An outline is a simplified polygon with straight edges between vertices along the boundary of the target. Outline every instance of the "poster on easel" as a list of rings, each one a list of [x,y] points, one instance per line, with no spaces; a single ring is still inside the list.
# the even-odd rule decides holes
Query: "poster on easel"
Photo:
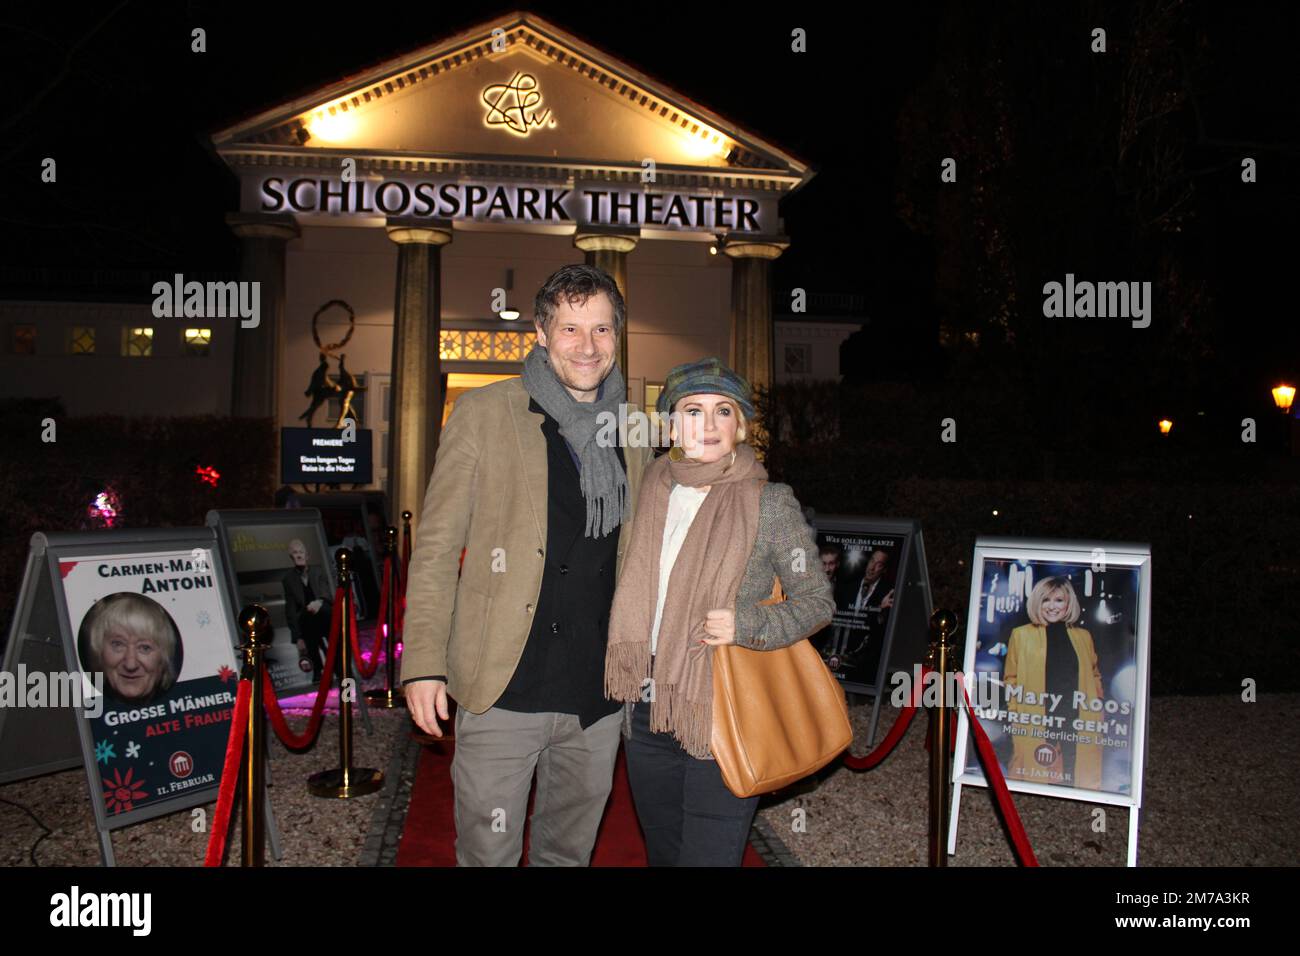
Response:
[[[234,617],[222,579],[224,570],[211,528],[34,534],[4,657],[5,675],[22,675],[24,682],[69,691],[18,700],[0,710],[0,783],[82,764],[86,771],[105,864],[113,864],[111,830],[216,800],[238,682]]]
[[[989,738],[1009,790],[1130,808],[1128,863],[1136,866],[1137,825],[1141,804],[1149,694],[1149,648],[1152,558],[1148,544],[1038,540],[980,537],[975,546],[963,663],[973,715]],[[960,711],[954,761],[952,810],[947,850],[955,852],[961,786],[987,786],[964,706]]]
[[[216,533],[226,585],[236,607],[256,603],[267,609],[273,624],[273,638],[264,658],[278,701],[317,693],[327,655],[333,603],[337,593],[336,558],[338,548],[329,548],[320,512],[314,508],[301,507],[285,509],[212,510],[204,520]],[[375,733],[365,695],[359,695],[355,701],[366,734]],[[360,588],[354,580],[352,591],[355,600]]]
[[[268,609],[274,634],[264,657],[278,699],[316,691],[327,648],[332,610],[337,584],[319,512],[313,508],[286,509],[214,510],[206,514],[206,524],[216,530],[225,561],[228,584],[237,607],[255,603]]]
[[[809,639],[845,690],[874,697],[866,745],[873,745],[882,701],[889,693],[888,671],[898,668],[909,670],[926,655],[932,599],[921,530],[918,521],[827,514],[814,516],[813,524],[822,567],[832,585],[835,607],[833,621]]]
[[[325,533],[329,565],[333,567],[338,550],[347,547],[354,556],[354,591],[358,622],[365,626],[377,621],[381,586],[383,530],[387,522],[383,504],[386,499],[381,492],[356,492],[299,494],[297,498],[303,508],[315,509],[319,514]]]

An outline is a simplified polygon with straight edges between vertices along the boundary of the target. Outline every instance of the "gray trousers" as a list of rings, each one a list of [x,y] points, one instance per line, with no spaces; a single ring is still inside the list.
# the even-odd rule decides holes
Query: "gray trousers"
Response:
[[[479,716],[459,706],[455,720],[455,747],[451,769],[458,866],[516,866],[520,858],[528,797],[535,771],[538,785],[531,819],[529,861],[532,866],[588,866],[597,831],[610,793],[622,719],[621,709],[583,730],[576,715],[555,713],[519,713],[494,707]]]

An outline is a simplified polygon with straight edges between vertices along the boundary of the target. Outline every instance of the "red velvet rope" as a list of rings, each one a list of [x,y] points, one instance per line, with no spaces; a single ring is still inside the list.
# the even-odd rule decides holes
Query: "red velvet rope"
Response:
[[[1039,866],[1017,812],[991,744],[977,717],[971,711],[969,699],[961,672],[955,672],[961,684],[963,698],[976,744],[977,752],[987,780],[994,792],[998,808],[1011,836],[1014,851],[1022,865]],[[934,671],[931,667],[922,666],[922,682],[913,688],[912,701],[903,707],[885,739],[869,754],[858,757],[847,755],[842,758],[843,764],[851,770],[862,771],[871,769],[878,765],[893,751],[908,729],[916,711],[926,676]],[[950,747],[955,747],[956,730],[950,727]],[[930,738],[927,734],[926,747],[929,750]]]
[[[362,659],[356,638],[357,630],[354,616],[353,623],[353,641],[354,657],[359,674],[362,678],[367,679],[374,675],[377,669],[384,640],[384,626],[387,619],[390,599],[390,580],[392,572],[392,555],[385,555],[383,563],[381,593],[370,664],[366,665]]]
[[[377,657],[380,645],[379,640],[383,635],[383,629],[387,622],[390,599],[395,601],[392,614],[396,620],[397,603],[400,599],[400,590],[395,600],[392,590],[392,579],[394,572],[394,563],[391,555],[386,555],[383,562],[381,591],[378,622],[376,632],[375,656]]]
[[[334,672],[341,621],[341,606],[344,589],[340,586],[336,591],[332,612],[325,666],[306,730],[300,735],[293,734],[280,707],[269,673],[264,671],[265,708],[273,728],[283,744],[290,750],[300,751],[308,748],[313,744],[321,726],[325,706]]]
[[[241,679],[238,684],[236,700],[234,705],[231,729],[228,738],[218,798],[204,862],[205,867],[220,866],[225,850],[233,801],[240,778],[240,768],[251,697],[251,679]]]
[[[902,708],[889,732],[877,747],[868,754],[861,756],[845,755],[842,759],[843,764],[851,770],[862,771],[872,769],[880,763],[892,752],[909,728],[916,711],[922,688],[919,685],[913,689],[912,700]],[[923,674],[929,671],[929,668],[923,668]]]
[[[398,641],[404,633],[404,617],[407,604],[407,589],[412,549],[411,535],[405,534],[403,542],[403,557],[400,570],[400,578],[398,583],[400,596],[398,604],[397,623],[397,636]]]
[[[396,579],[397,589],[395,616],[395,643],[400,642],[403,632],[406,603],[406,568],[399,564],[394,573]]]
[[[381,616],[375,625],[375,638],[372,648],[371,660],[369,666],[363,661],[359,644],[359,630],[354,605],[350,616],[349,643],[351,648],[355,665],[361,678],[367,679],[373,676],[377,669],[379,661],[379,653],[383,638],[383,615],[386,611],[385,605],[387,598],[385,586],[381,599]]]
[[[985,772],[985,776],[995,793],[997,805],[1010,833],[1015,851],[1022,865],[1035,867],[1039,866],[1013,802],[990,742],[978,719],[971,710],[969,699],[961,672],[956,672],[961,683],[963,700],[968,713],[968,723],[974,734],[978,753]]]

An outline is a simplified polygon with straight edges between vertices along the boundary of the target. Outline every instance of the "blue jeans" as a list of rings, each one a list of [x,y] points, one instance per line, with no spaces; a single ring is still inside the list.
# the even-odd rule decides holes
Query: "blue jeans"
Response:
[[[627,769],[638,818],[646,841],[649,866],[740,866],[759,797],[738,798],[726,788],[716,761],[690,757],[670,733],[652,733],[649,728],[650,703],[638,700],[633,709],[630,739],[626,743]]]

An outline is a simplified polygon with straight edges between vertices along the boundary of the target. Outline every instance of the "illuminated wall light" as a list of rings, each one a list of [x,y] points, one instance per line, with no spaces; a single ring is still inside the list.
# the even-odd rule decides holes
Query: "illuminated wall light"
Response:
[[[122,354],[128,357],[147,357],[152,355],[152,346],[154,331],[152,327],[123,327],[123,343]]]
[[[350,139],[356,134],[358,123],[354,112],[337,111],[332,114],[321,109],[311,121],[303,121],[312,136],[326,142],[340,142]]]
[[[711,131],[706,131],[701,136],[687,136],[684,146],[684,151],[693,159],[726,158],[732,146],[724,140],[718,140],[717,134],[713,134],[716,140],[711,142],[707,138]]]
[[[1292,405],[1295,394],[1295,388],[1289,385],[1281,384],[1271,390],[1275,404],[1284,412],[1288,412]]]
[[[1158,426],[1162,434],[1167,434],[1171,431],[1173,423],[1171,420],[1165,419],[1159,420]]]
[[[507,321],[514,321],[518,319],[520,315],[519,310],[509,307],[502,309],[499,314],[500,318]]]
[[[184,347],[187,354],[192,355],[206,355],[210,354],[211,338],[211,328],[185,328],[183,335]]]

